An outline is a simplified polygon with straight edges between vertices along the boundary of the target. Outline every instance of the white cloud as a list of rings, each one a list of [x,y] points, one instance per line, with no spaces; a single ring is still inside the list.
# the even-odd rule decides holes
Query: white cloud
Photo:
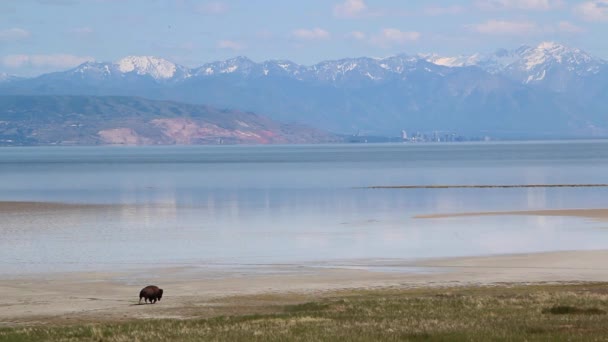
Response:
[[[347,37],[350,38],[357,40],[364,40],[368,37],[367,36],[365,33],[358,31],[354,31],[347,34]]]
[[[421,35],[419,32],[411,31],[402,31],[398,29],[392,28],[387,28],[382,30],[380,34],[374,36],[370,39],[370,43],[380,46],[385,47],[397,45],[403,45],[409,42],[417,41]]]
[[[296,38],[298,39],[305,40],[325,40],[330,38],[330,33],[325,30],[319,28],[316,28],[312,29],[302,29],[294,30],[291,35]]]
[[[229,10],[229,6],[226,4],[222,2],[206,2],[208,3],[204,3],[197,6],[197,11],[204,14],[221,14],[225,13]]]
[[[558,23],[557,28],[558,31],[568,33],[581,33],[586,31],[582,28],[576,25],[566,21],[562,21]]]
[[[234,41],[228,40],[222,40],[217,43],[218,47],[222,49],[226,49],[236,51],[241,50],[245,47],[242,43]]]
[[[538,30],[538,26],[535,23],[527,21],[516,21],[494,20],[489,20],[484,23],[472,25],[469,26],[470,29],[476,32],[484,34],[520,35],[527,34],[536,32]]]
[[[363,0],[346,0],[342,3],[334,6],[334,14],[336,17],[349,18],[355,18],[360,16],[364,14],[367,10],[367,6]]]
[[[608,21],[608,0],[596,0],[594,1],[588,1],[581,4],[576,7],[575,10],[582,18],[588,21]]]
[[[77,66],[88,61],[94,61],[94,58],[89,56],[78,56],[66,54],[35,55],[25,55],[8,55],[2,58],[1,61],[4,66],[11,68],[31,67],[38,68],[68,68]]]
[[[552,9],[557,8],[563,5],[563,0],[477,0],[477,6],[483,9],[498,10],[508,9],[531,10],[548,10]]]
[[[29,31],[19,28],[9,28],[11,29],[0,30],[0,42],[16,41],[25,39],[30,37],[31,35]]]
[[[460,6],[456,5],[452,5],[454,6],[448,6],[444,7],[440,6],[431,6],[424,9],[424,13],[428,15],[434,16],[445,15],[451,15],[460,14],[464,12],[464,8]]]

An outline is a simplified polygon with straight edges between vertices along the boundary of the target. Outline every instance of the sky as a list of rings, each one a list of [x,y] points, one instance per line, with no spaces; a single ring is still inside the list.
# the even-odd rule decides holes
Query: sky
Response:
[[[324,60],[361,56],[382,57],[397,54],[436,53],[442,55],[454,55],[491,52],[499,48],[513,49],[523,45],[536,45],[544,41],[553,41],[584,50],[599,58],[608,59],[608,46],[605,42],[608,31],[608,0],[380,0],[219,0],[215,1],[193,0],[0,0],[0,72],[21,76],[33,76],[48,72],[66,70],[88,61],[112,62],[129,55],[157,56],[188,67],[196,67],[206,63],[238,56],[246,56],[257,62],[272,59],[285,59],[309,66]]]

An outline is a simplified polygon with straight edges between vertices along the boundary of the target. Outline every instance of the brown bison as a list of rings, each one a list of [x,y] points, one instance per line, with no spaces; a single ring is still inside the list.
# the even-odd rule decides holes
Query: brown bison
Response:
[[[163,294],[163,290],[156,286],[150,285],[151,286],[147,286],[140,291],[139,298],[139,303],[141,303],[141,299],[144,298],[146,303],[150,300],[150,303],[154,303],[158,300],[159,302],[161,299]]]

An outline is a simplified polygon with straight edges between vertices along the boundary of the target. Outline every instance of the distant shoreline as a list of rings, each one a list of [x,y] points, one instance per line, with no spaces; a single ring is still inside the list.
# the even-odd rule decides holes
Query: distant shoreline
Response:
[[[116,207],[117,204],[80,204],[61,202],[49,202],[27,201],[0,201],[0,213],[26,212],[45,211],[64,210],[87,209],[99,209]]]
[[[442,213],[422,215],[417,215],[413,217],[417,219],[435,219],[446,218],[467,217],[490,216],[522,215],[529,216],[553,216],[572,217],[587,218],[605,221],[608,220],[608,209],[601,208],[599,209],[563,209],[541,210],[508,211],[477,212],[455,213]]]
[[[481,189],[486,188],[558,188],[581,187],[608,187],[608,184],[602,183],[597,184],[493,184],[471,185],[397,185],[375,186],[362,187],[365,189],[440,189],[463,188]]]

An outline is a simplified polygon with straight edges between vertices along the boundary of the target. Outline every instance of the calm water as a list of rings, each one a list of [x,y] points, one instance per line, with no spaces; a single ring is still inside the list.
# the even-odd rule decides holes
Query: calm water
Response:
[[[128,268],[143,264],[170,265],[248,265],[272,263],[304,264],[322,261],[337,264],[363,259],[397,258],[401,259],[580,249],[599,249],[608,246],[606,224],[571,218],[515,216],[421,220],[412,218],[417,214],[461,212],[572,208],[608,208],[607,188],[511,189],[460,189],[374,190],[358,188],[374,185],[585,183],[608,183],[608,142],[537,142],[530,143],[383,145],[153,147],[75,147],[5,148],[0,150],[0,201],[34,201],[99,204],[114,204],[98,208],[30,213],[0,213],[0,274],[27,272]]]

